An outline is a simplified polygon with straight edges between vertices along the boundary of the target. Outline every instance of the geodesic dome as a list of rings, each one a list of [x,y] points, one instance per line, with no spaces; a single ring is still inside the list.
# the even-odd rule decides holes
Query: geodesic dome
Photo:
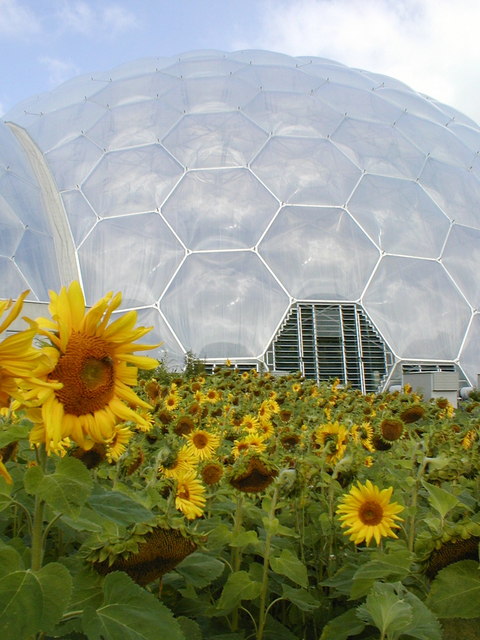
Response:
[[[0,133],[0,262],[3,266],[0,296],[10,297],[29,287],[32,301],[45,302],[48,290],[79,278],[89,305],[110,290],[123,292],[123,310],[137,308],[141,323],[155,326],[150,341],[164,341],[158,353],[170,366],[181,366],[187,351],[211,363],[229,360],[242,366],[260,366],[280,370],[299,370],[318,379],[335,376],[367,391],[389,383],[404,366],[456,368],[473,385],[480,368],[480,289],[476,276],[480,259],[480,128],[464,115],[389,78],[320,58],[294,57],[263,51],[200,51],[171,58],[147,59],[71,80],[55,90],[23,102],[6,115]]]

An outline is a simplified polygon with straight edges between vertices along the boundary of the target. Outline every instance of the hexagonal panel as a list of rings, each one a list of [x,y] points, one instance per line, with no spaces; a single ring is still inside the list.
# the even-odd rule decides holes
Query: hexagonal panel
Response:
[[[127,308],[152,304],[157,300],[183,258],[184,250],[158,213],[144,214],[100,221],[95,227],[79,249],[78,253],[88,305],[111,290],[123,292],[122,308]]]
[[[79,104],[74,104],[52,113],[43,114],[35,120],[29,128],[29,133],[38,146],[44,151],[48,151],[59,145],[65,144],[76,139],[89,128],[93,126],[106,112],[105,108],[95,104],[83,102]]]
[[[290,67],[271,65],[267,66],[265,65],[257,64],[246,66],[242,69],[234,74],[235,79],[239,78],[243,80],[258,91],[278,91],[286,90],[294,93],[309,94],[325,81],[305,73],[299,69]]]
[[[179,81],[166,74],[159,72],[153,72],[155,73],[141,74],[123,79],[118,79],[114,82],[109,82],[107,86],[101,89],[97,92],[89,96],[89,101],[109,109],[123,105],[136,103],[161,97],[175,86]]]
[[[414,146],[400,133],[392,126],[346,118],[331,137],[332,141],[358,166],[367,172],[386,176],[416,179],[422,169],[426,156]]]
[[[133,149],[110,152],[105,155],[85,182],[82,189],[97,214],[101,217],[108,217],[155,210],[159,208],[165,198],[177,182],[183,172],[181,167],[159,144]]]
[[[205,114],[197,115],[186,115],[163,140],[165,147],[187,168],[202,168],[223,167],[246,166],[254,154],[261,146],[267,138],[266,133],[249,121],[242,115],[236,112],[226,113]]]
[[[184,365],[185,352],[172,332],[165,320],[163,316],[156,307],[148,307],[137,310],[138,323],[142,326],[152,327],[152,331],[145,336],[142,340],[145,344],[160,344],[159,349],[155,351],[155,357],[163,361],[169,370],[181,370]],[[144,352],[147,355],[152,352]]]
[[[345,203],[361,175],[361,171],[328,140],[320,138],[306,139],[302,138],[272,137],[251,164],[251,169],[282,202],[292,204],[311,204],[340,205]]]
[[[52,173],[59,190],[73,189],[82,183],[82,182],[102,156],[103,152],[99,147],[89,140],[83,134],[77,138],[54,149],[45,154],[45,158]]]
[[[36,295],[42,300],[48,300],[48,292],[50,288],[57,290],[60,286],[60,280],[55,248],[52,236],[29,229],[26,229],[18,246],[15,257],[15,261],[26,280],[34,286]]]
[[[247,169],[228,169],[226,170],[207,170],[187,172],[163,206],[162,213],[188,248],[194,250],[235,249],[253,247],[278,208],[278,202]]]
[[[455,281],[460,290],[462,291],[469,302],[475,308],[480,309],[480,280],[476,277],[472,277],[472,265],[476,272],[480,267],[480,230],[453,224],[445,246],[442,257],[442,262]]]
[[[385,252],[414,256],[435,258],[439,257],[450,226],[449,220],[416,182],[370,175],[364,175],[360,181],[347,205],[349,211],[376,244]]]
[[[480,229],[480,218],[478,214],[478,202],[480,202],[480,180],[472,173],[429,157],[419,178],[419,184],[423,186],[426,191],[451,220],[464,225]]]
[[[30,288],[30,285],[22,275],[12,259],[0,256],[0,268],[2,275],[0,279],[0,298],[6,299],[15,298],[23,291]],[[35,298],[35,294],[32,292],[29,296],[30,299]]]
[[[262,91],[244,108],[244,112],[266,131],[274,135],[283,136],[326,137],[334,131],[344,117],[312,95],[300,95],[287,92]]]
[[[379,257],[379,252],[358,226],[344,210],[339,208],[297,207],[290,206],[281,209],[259,246],[259,252],[275,274],[293,297],[302,300],[356,300],[360,295]]]
[[[363,305],[377,328],[394,351],[401,358],[450,360],[456,358],[471,315],[468,305],[441,265],[437,261],[389,256],[383,256],[363,297]]]
[[[185,106],[187,113],[217,113],[223,111],[235,111],[252,99],[257,92],[254,88],[238,79],[228,76],[226,77],[197,77],[184,80],[182,88]]]
[[[166,66],[161,71],[182,78],[191,78],[219,76],[227,76],[244,66],[241,63],[228,59],[221,53],[214,57],[205,57],[201,56],[189,57],[182,57],[175,64]]]
[[[86,131],[86,135],[101,148],[107,150],[113,150],[121,148],[155,143],[159,141],[182,115],[181,109],[172,107],[158,99],[123,105],[110,110],[92,127]]]
[[[288,305],[288,297],[268,271],[257,255],[252,252],[231,252],[192,254],[188,256],[160,302],[160,308],[186,350],[190,350],[202,357],[222,358],[233,357],[255,357],[262,353],[268,344]]]
[[[396,121],[396,127],[410,140],[421,149],[424,153],[437,160],[451,164],[455,164],[466,168],[470,167],[473,160],[474,155],[471,150],[460,141],[447,127],[416,116],[405,113]]]
[[[90,204],[87,201],[81,191],[77,190],[65,191],[62,194],[62,198],[68,219],[74,242],[76,247],[80,244],[88,233],[94,226],[98,219]]]
[[[460,360],[462,367],[469,379],[472,385],[478,386],[478,377],[480,373],[480,342],[479,338],[480,332],[480,314],[476,313],[472,316],[472,320],[467,332],[465,341],[460,354]]]
[[[393,124],[398,118],[402,112],[400,108],[384,100],[373,91],[368,91],[349,86],[345,84],[340,84],[333,82],[328,82],[323,84],[316,90],[315,94],[322,100],[340,113],[352,118],[367,120],[389,124]]]
[[[0,255],[7,257],[11,257],[15,252],[17,246],[24,232],[24,226],[15,214],[15,213],[7,201],[0,195]]]

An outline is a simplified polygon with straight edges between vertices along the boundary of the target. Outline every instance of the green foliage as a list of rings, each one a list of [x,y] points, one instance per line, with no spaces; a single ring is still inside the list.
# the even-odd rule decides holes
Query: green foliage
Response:
[[[91,607],[86,607],[82,617],[83,631],[90,640],[156,640],[163,637],[173,640],[186,640],[179,624],[168,609],[151,594],[134,584],[130,578],[121,572],[116,572],[106,576],[103,587],[104,600],[101,605],[95,609]]]
[[[426,603],[441,618],[477,618],[480,610],[480,575],[478,562],[470,560],[463,560],[448,566],[441,570],[433,582]]]

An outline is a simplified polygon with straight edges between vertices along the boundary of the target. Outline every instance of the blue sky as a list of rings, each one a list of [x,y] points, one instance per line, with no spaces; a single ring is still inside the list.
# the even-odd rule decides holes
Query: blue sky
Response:
[[[51,89],[74,76],[93,71],[102,71],[136,58],[170,56],[191,50],[210,49],[230,51],[248,48],[270,49],[293,55],[319,55],[353,66],[393,76],[414,88],[454,107],[480,122],[480,48],[477,43],[480,24],[480,2],[476,0],[375,0],[0,0],[0,113],[4,113],[23,99]]]

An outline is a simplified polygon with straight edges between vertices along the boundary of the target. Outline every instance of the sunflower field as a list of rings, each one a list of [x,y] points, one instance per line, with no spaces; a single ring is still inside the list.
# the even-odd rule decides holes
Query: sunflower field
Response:
[[[88,310],[78,282],[51,295],[48,318],[25,318],[25,330],[13,334],[6,330],[21,313],[25,292],[14,302],[0,301],[0,633],[2,640],[66,638],[100,640],[466,640],[479,638],[480,606],[479,544],[480,540],[480,395],[475,392],[456,409],[444,397],[427,401],[414,389],[365,395],[333,379],[319,384],[295,374],[277,376],[267,372],[239,371],[228,361],[207,375],[198,359],[190,358],[183,373],[170,372],[161,362],[137,352],[156,348],[139,342],[150,329],[137,326],[136,312],[114,315],[122,296],[109,294]]]

